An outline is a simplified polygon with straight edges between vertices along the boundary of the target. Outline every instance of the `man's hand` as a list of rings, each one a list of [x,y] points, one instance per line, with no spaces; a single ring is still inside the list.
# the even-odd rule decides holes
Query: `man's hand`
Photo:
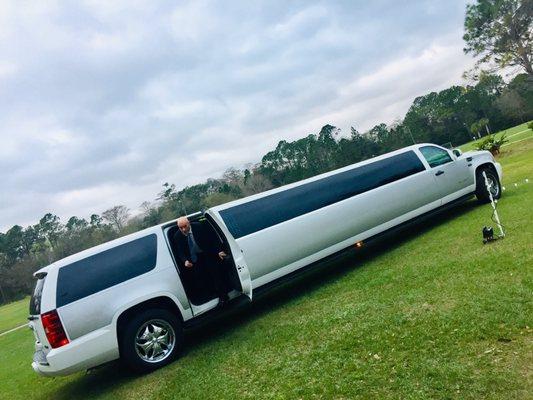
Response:
[[[228,255],[223,251],[222,251],[218,253],[219,258],[222,260]]]
[[[186,268],[187,266],[187,268],[191,268],[193,267],[193,263],[189,262],[191,261],[186,260],[184,264]]]

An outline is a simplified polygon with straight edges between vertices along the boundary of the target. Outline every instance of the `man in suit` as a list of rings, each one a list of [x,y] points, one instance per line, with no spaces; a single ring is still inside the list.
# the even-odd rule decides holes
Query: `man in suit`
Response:
[[[174,240],[177,245],[177,249],[178,257],[185,269],[190,275],[191,284],[196,287],[197,292],[205,289],[201,271],[205,270],[210,278],[211,282],[220,301],[219,305],[222,306],[228,299],[228,287],[226,283],[223,260],[227,255],[223,249],[222,244],[213,229],[200,222],[191,222],[185,217],[180,217],[177,221],[179,231],[174,236]]]

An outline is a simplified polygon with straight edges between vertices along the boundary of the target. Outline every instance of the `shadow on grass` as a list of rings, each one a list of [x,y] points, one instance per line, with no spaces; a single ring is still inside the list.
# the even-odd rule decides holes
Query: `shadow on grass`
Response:
[[[309,295],[321,286],[333,283],[349,272],[386,252],[398,247],[437,226],[468,213],[477,207],[476,201],[468,201],[439,214],[390,236],[391,240],[385,239],[367,246],[360,250],[355,248],[333,259],[327,260],[292,280],[274,288],[262,297],[254,301],[250,306],[230,311],[215,318],[211,321],[189,331],[186,337],[186,342],[184,354],[190,353],[210,342],[232,332],[282,306],[293,300]],[[57,389],[53,399],[96,398],[102,395],[108,395],[112,391],[137,380],[139,376],[128,372],[117,360],[65,384]]]
[[[118,389],[122,386],[135,381],[138,376],[130,372],[121,365],[120,361],[115,361],[77,377],[73,380],[69,381],[57,388],[55,392],[51,394],[48,393],[43,397],[61,400],[97,398],[105,395],[109,396],[111,391]],[[67,378],[52,378],[61,380]]]

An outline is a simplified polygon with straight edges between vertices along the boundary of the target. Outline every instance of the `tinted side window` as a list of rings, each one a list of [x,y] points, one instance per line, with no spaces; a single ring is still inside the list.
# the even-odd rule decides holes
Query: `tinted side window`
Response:
[[[40,314],[41,304],[41,300],[43,288],[46,276],[42,278],[37,280],[36,285],[34,289],[34,291],[30,300],[29,309],[29,314],[32,315],[36,315]]]
[[[67,304],[150,271],[155,267],[157,254],[157,237],[155,233],[94,255],[60,268],[58,276],[56,299],[56,308]]]
[[[311,182],[221,211],[220,214],[232,235],[236,238],[244,236],[340,201],[419,172],[425,169],[422,163],[413,151],[409,151],[374,162],[315,181]]]
[[[443,149],[432,146],[427,146],[419,148],[424,157],[432,168],[441,165],[445,164],[452,161],[452,159],[447,151]]]

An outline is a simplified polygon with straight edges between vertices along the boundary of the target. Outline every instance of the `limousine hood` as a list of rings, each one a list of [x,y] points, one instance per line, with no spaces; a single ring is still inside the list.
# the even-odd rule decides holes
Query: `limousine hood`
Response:
[[[492,153],[488,151],[484,150],[472,150],[470,151],[465,152],[458,158],[475,157],[479,157],[488,156],[492,159],[494,159]]]

